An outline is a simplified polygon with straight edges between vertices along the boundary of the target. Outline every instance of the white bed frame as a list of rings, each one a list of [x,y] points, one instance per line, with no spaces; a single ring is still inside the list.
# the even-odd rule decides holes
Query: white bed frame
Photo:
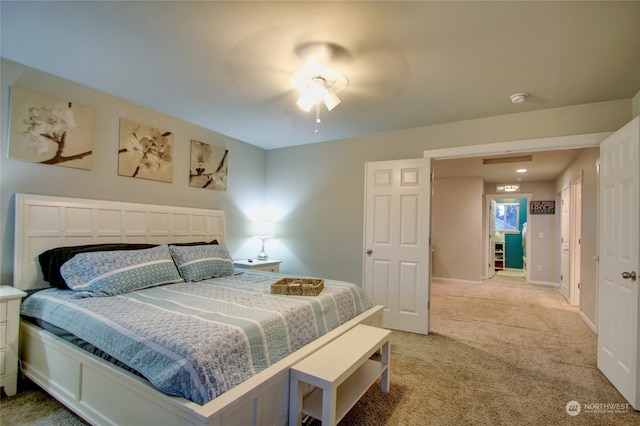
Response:
[[[165,395],[154,388],[145,380],[84,351],[27,322],[21,321],[20,344],[21,367],[24,374],[69,408],[93,425],[284,425],[288,423],[289,383],[289,370],[291,366],[360,323],[377,326],[381,324],[382,306],[376,306],[297,351],[212,401],[201,406],[182,398]],[[15,194],[16,220],[14,275],[14,286],[25,291],[46,287],[36,257],[42,252],[53,247],[115,242],[160,244],[164,243],[218,240],[221,244],[225,242],[224,211],[180,207],[20,194]]]

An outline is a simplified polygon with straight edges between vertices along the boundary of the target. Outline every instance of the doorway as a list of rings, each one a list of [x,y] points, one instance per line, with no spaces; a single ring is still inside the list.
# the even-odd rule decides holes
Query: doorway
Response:
[[[451,185],[443,189],[435,185],[432,196],[436,200],[432,203],[434,224],[432,237],[437,240],[436,232],[445,233],[445,244],[455,243],[455,251],[443,252],[436,244],[433,269],[435,277],[479,282],[488,276],[486,271],[489,263],[488,227],[483,225],[487,222],[484,195],[497,193],[496,185],[483,183],[483,173],[504,168],[504,164],[483,167],[483,157],[520,157],[530,153],[533,158],[532,164],[546,165],[560,156],[569,156],[574,152],[571,163],[579,156],[582,162],[581,168],[589,168],[588,183],[588,198],[589,206],[593,205],[594,199],[595,160],[597,156],[599,142],[611,133],[582,135],[454,148],[424,151],[425,157],[434,160],[435,181],[453,182],[458,181],[471,182],[475,178],[479,183],[474,196],[480,203],[479,209],[472,205],[446,204],[447,212],[439,212],[438,202],[442,203],[441,194],[447,192],[462,198],[463,192]],[[560,214],[553,214],[546,212],[529,216],[528,235],[526,242],[526,265],[522,265],[529,275],[528,279],[532,284],[557,287],[559,282],[559,249],[556,243],[559,233],[559,223],[555,223]],[[553,175],[532,175],[520,184],[520,193],[532,193],[535,200],[543,201],[559,211],[559,203],[555,199],[557,178],[564,174],[565,168],[553,170]],[[481,223],[477,229],[483,230],[481,234],[468,231],[469,227],[461,222],[457,225],[445,226],[435,224],[436,218],[446,214],[446,219],[462,208],[466,211],[474,210]],[[582,289],[583,294],[589,301],[587,313],[589,318],[596,318],[592,308],[595,298],[595,284],[590,277],[587,284],[587,293]],[[474,276],[461,278],[454,276],[461,270],[455,262],[463,256],[466,264],[472,264]],[[590,235],[586,247],[590,254],[595,249],[594,240]],[[593,219],[588,218],[584,226],[592,226]],[[591,270],[593,266],[589,263],[586,267]],[[450,202],[453,195],[444,200]],[[469,213],[466,218],[474,220]]]
[[[527,261],[527,238],[529,203],[533,195],[529,193],[502,193],[498,194],[489,194],[485,196],[486,221],[485,226],[487,238],[484,245],[486,250],[485,261],[486,268],[484,278],[503,277],[519,278],[523,281],[528,280],[526,265]]]
[[[425,157],[434,160],[478,161],[478,157],[499,156],[516,156],[523,153],[532,152],[532,147],[536,146],[535,156],[544,151],[553,155],[565,155],[566,150],[581,149],[581,168],[586,170],[587,164],[593,164],[594,169],[582,176],[582,186],[587,185],[588,190],[585,201],[589,207],[596,203],[595,180],[595,163],[598,157],[599,143],[611,133],[601,133],[526,141],[520,141],[425,151]],[[528,282],[540,286],[557,286],[559,281],[559,254],[556,239],[559,235],[557,219],[560,215],[546,214],[530,215],[525,245],[526,257],[524,268],[533,277],[528,277]],[[479,256],[477,278],[462,280],[479,284],[482,278],[487,276],[485,271],[489,264],[487,237],[489,233],[473,236],[466,231],[463,240],[457,240],[459,249],[450,256],[455,260],[463,256],[468,264],[470,256]],[[589,275],[585,286],[581,285],[582,303],[580,315],[590,328],[596,332],[595,322],[596,284],[591,272],[596,262],[583,265]],[[521,187],[522,192],[535,194],[534,200],[547,200],[554,203],[559,212],[559,200],[554,201],[557,191],[556,182],[552,181],[549,185],[543,187],[537,186],[529,190],[526,185]],[[460,176],[452,161],[434,161],[437,181],[440,170],[445,170],[439,175],[446,180],[454,180],[454,176]],[[496,193],[495,186],[481,184],[483,189],[476,191],[478,199],[483,201],[476,217],[482,216],[480,228],[488,230],[488,226],[483,226],[487,221],[483,195]],[[589,234],[582,243],[582,253],[593,253],[597,250],[594,237]],[[582,226],[586,229],[595,229],[597,216],[593,215],[590,207],[587,216],[582,218]],[[433,230],[444,229],[447,233],[447,241],[456,240],[448,230],[460,231],[463,226],[445,227],[434,222]],[[436,245],[433,269],[437,273],[443,270],[440,259],[443,255]],[[431,205],[435,215],[439,208],[437,204],[439,197],[435,197]],[[468,167],[461,176],[473,176],[465,173],[475,171]],[[434,273],[434,277],[440,278],[447,275]],[[448,281],[461,281],[454,278]],[[432,221],[437,216],[432,215]],[[435,187],[433,192],[439,191]]]

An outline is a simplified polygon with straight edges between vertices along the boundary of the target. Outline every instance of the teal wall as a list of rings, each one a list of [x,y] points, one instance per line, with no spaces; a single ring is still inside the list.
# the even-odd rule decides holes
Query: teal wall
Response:
[[[505,234],[505,244],[506,268],[521,269],[523,268],[523,259],[522,237],[521,233],[515,234]],[[527,198],[504,198],[500,199],[496,199],[496,202],[509,203],[519,202],[519,229],[522,230],[523,223],[527,222],[528,215],[527,206]]]

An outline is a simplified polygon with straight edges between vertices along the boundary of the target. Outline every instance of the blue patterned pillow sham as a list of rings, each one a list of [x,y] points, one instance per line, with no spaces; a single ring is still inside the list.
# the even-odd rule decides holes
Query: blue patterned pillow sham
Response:
[[[182,277],[186,281],[198,281],[209,278],[233,275],[234,269],[232,259],[228,252],[227,248],[223,245],[189,246],[176,246],[170,245],[169,249]]]
[[[74,297],[111,296],[153,286],[183,281],[173,261],[167,245],[161,245],[153,248],[129,251],[124,250],[81,253],[76,255],[64,264],[60,269],[61,274],[67,284],[72,290],[77,291]]]

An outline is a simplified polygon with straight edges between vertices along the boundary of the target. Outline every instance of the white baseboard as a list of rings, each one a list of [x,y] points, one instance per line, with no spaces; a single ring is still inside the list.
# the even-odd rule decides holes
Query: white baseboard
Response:
[[[578,314],[592,331],[597,335],[597,329],[596,325],[592,323],[590,319],[581,311],[579,311]]]
[[[432,280],[436,280],[438,281],[451,283],[462,284],[469,284],[478,285],[482,283],[482,281],[463,280],[450,278],[438,277],[431,277]]]
[[[537,285],[553,287],[559,288],[560,287],[560,283],[541,281],[528,281],[529,284],[533,284]]]

